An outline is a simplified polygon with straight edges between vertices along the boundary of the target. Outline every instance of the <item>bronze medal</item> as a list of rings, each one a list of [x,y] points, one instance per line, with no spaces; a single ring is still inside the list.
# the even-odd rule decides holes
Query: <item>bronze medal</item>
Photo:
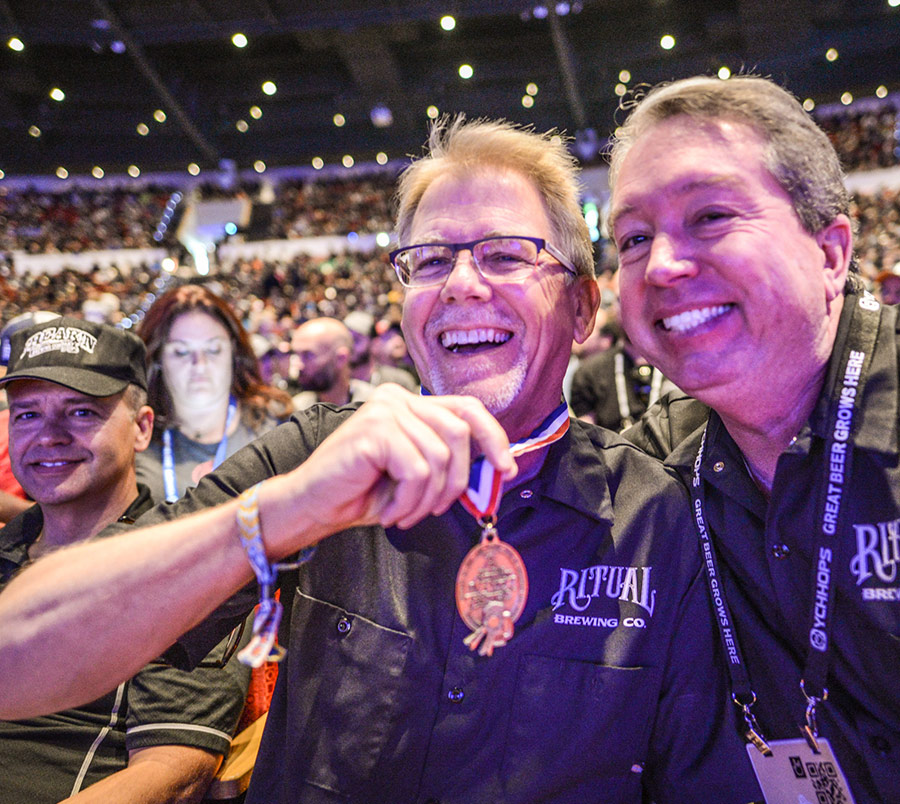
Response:
[[[457,574],[456,585],[456,601],[458,610],[464,622],[473,632],[463,641],[472,650],[479,648],[479,655],[491,656],[495,647],[503,646],[513,635],[514,625],[524,610],[528,589],[527,572],[521,556],[512,546],[500,540],[493,522],[483,523],[482,539],[466,555]]]

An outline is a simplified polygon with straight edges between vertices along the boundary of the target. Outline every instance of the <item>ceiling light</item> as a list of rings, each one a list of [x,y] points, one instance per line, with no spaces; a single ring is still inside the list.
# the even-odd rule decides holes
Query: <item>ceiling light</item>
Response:
[[[473,68],[468,64],[463,64],[458,68],[458,72],[461,78],[468,80],[473,76],[474,72]]]
[[[628,90],[626,85],[620,82],[615,85],[614,92],[618,97],[622,97],[626,94]]]
[[[532,108],[534,104],[534,99],[532,96],[525,94],[521,99],[521,103],[524,108]]]
[[[140,170],[137,166],[132,164],[128,166],[127,171],[129,175],[133,178],[137,178],[140,174]]]
[[[250,107],[249,112],[250,116],[255,119],[260,119],[262,116],[262,109],[258,106],[255,105]]]
[[[833,62],[837,60],[839,56],[837,49],[832,47],[827,50],[825,55],[826,61]]]
[[[385,128],[391,126],[393,122],[393,116],[391,110],[386,106],[382,104],[378,104],[371,109],[370,114],[370,119],[373,125],[377,128]]]
[[[14,51],[19,52],[23,51],[25,46],[21,39],[14,36],[9,39],[7,43],[8,47]]]
[[[802,107],[808,112],[812,112],[815,107],[815,103],[813,99],[808,98],[803,101]]]
[[[665,50],[670,50],[675,47],[676,42],[675,38],[671,35],[667,34],[661,37],[660,42],[660,46]]]
[[[65,99],[65,94],[59,87],[53,87],[49,93],[49,97],[55,101],[60,102]]]
[[[380,165],[385,165],[388,161],[388,155],[384,152],[380,152],[375,156],[376,162]]]
[[[243,33],[237,32],[232,36],[231,40],[234,46],[238,48],[243,48],[247,46],[248,42],[247,37]]]
[[[271,81],[265,81],[262,85],[262,90],[266,95],[270,96],[274,95],[277,91],[277,87],[275,83]]]
[[[440,24],[441,28],[445,31],[449,31],[453,30],[456,26],[456,22],[455,18],[451,15],[446,15],[440,18]]]
[[[628,83],[631,79],[631,75],[630,70],[624,69],[619,72],[619,81],[623,83]]]
[[[336,113],[333,117],[333,124],[337,127],[343,127],[346,123],[346,119],[342,113]]]
[[[63,166],[59,166],[55,172],[57,177],[61,179],[66,179],[69,174],[67,169]]]
[[[105,174],[103,169],[99,166],[94,166],[91,171],[94,178],[98,179],[102,179]]]
[[[189,174],[193,176],[197,176],[200,172],[200,168],[198,164],[194,163],[190,163],[187,167]]]
[[[531,82],[526,85],[526,93],[529,95],[534,96],[538,93],[539,89],[536,83]]]
[[[875,91],[876,96],[879,98],[885,98],[888,93],[886,86],[880,85]]]
[[[731,71],[729,67],[724,65],[719,68],[718,73],[718,77],[722,80],[728,80],[731,76]]]
[[[258,173],[263,173],[266,169],[266,163],[262,160],[256,160],[253,165],[254,170]]]
[[[165,122],[167,118],[166,113],[161,109],[156,109],[153,114],[154,119],[159,123]]]
[[[349,154],[343,156],[341,161],[345,168],[349,168],[353,166],[355,162],[353,157]]]
[[[321,157],[316,156],[312,160],[312,166],[317,170],[321,170],[324,166],[324,162]]]
[[[844,105],[850,105],[853,101],[853,95],[849,91],[842,93],[840,101]]]
[[[246,133],[249,127],[247,122],[243,119],[239,119],[235,124],[238,131],[242,133]]]
[[[439,113],[438,107],[433,105],[429,105],[426,110],[426,115],[431,119],[435,119],[438,117]]]
[[[34,138],[39,138],[42,133],[40,128],[35,125],[31,125],[28,130],[29,135]]]
[[[142,136],[146,136],[149,132],[149,127],[144,123],[142,122],[137,125],[136,129],[138,134]]]

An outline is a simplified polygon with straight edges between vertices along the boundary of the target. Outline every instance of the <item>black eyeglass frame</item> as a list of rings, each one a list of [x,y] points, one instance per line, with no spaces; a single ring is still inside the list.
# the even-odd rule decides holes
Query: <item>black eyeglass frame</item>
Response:
[[[389,253],[389,260],[396,273],[401,284],[406,288],[424,287],[441,284],[446,281],[448,274],[436,280],[419,284],[410,284],[408,280],[404,280],[404,272],[396,263],[397,256],[404,252],[427,247],[437,247],[450,248],[452,260],[450,273],[455,266],[457,254],[461,251],[468,250],[474,254],[474,249],[478,244],[494,240],[526,240],[537,246],[538,256],[542,250],[551,255],[559,264],[573,275],[578,277],[578,272],[565,255],[548,241],[542,238],[522,235],[496,235],[462,243],[431,242],[416,244],[395,249]],[[480,274],[484,276],[478,263],[473,257],[473,262]]]

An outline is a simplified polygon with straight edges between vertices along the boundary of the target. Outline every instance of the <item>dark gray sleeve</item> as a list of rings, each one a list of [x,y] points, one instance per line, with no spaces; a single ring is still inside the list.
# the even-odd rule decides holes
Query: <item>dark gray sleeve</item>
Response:
[[[149,526],[173,520],[229,501],[246,489],[272,476],[289,472],[305,460],[324,438],[339,426],[359,405],[337,409],[324,405],[316,405],[244,447],[224,462],[213,472],[203,477],[197,486],[174,504],[160,503],[141,517],[134,527]],[[191,668],[200,662],[215,645],[246,617],[257,601],[257,587],[255,581],[227,600],[202,623],[181,637],[162,658],[180,668]]]

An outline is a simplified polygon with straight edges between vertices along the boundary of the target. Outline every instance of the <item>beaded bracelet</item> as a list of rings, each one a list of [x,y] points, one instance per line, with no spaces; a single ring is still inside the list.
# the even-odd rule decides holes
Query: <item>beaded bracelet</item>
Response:
[[[258,504],[259,483],[239,494],[237,520],[240,540],[260,587],[260,597],[258,609],[254,619],[252,639],[238,654],[239,661],[252,667],[259,667],[267,661],[280,662],[285,654],[285,649],[277,644],[277,634],[284,607],[272,594],[278,571],[297,568],[312,558],[316,549],[314,545],[300,551],[297,561],[288,563],[270,563],[267,558],[261,534]]]

